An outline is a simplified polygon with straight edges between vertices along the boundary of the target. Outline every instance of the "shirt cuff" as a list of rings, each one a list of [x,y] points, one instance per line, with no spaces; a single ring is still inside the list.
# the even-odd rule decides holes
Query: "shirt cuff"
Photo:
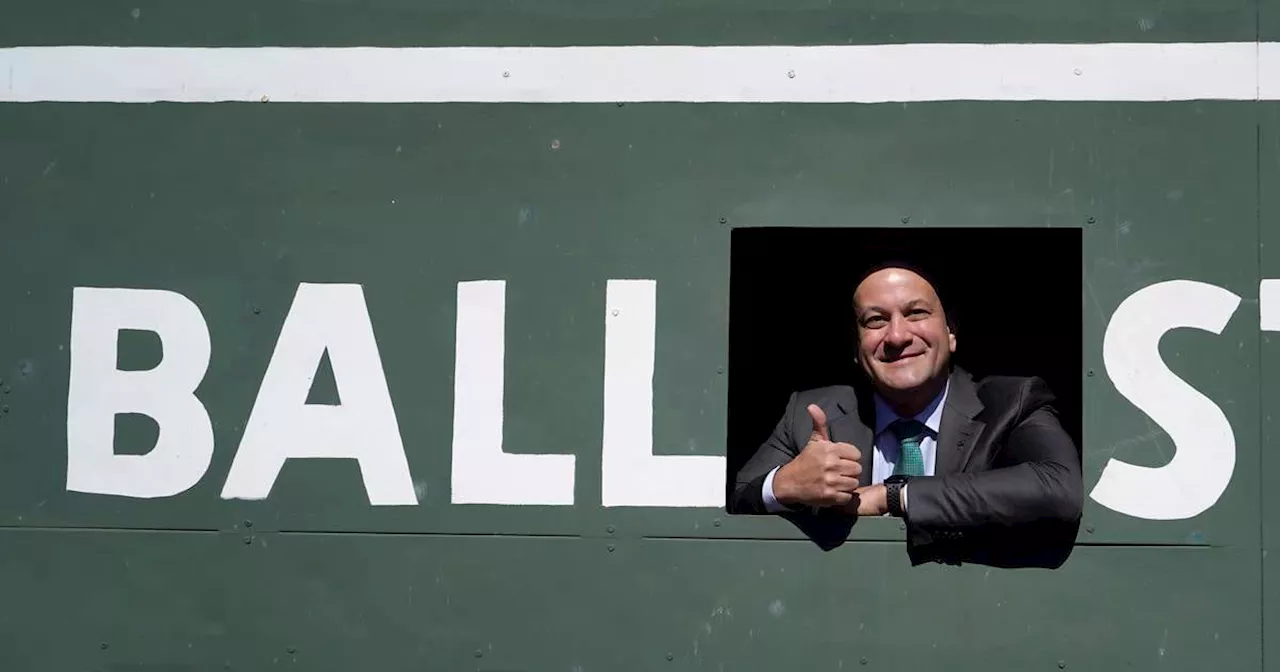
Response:
[[[772,488],[774,475],[780,467],[776,467],[767,474],[762,490],[762,497],[766,510],[772,513],[775,513],[794,510],[777,501]]]

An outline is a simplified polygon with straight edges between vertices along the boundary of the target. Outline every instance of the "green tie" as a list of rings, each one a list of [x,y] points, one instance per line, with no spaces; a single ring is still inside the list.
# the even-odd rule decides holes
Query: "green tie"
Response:
[[[899,440],[901,447],[901,453],[900,458],[895,466],[894,475],[900,475],[919,476],[924,474],[923,458],[920,448],[920,443],[927,428],[921,423],[914,420],[900,420],[892,423],[890,427]]]

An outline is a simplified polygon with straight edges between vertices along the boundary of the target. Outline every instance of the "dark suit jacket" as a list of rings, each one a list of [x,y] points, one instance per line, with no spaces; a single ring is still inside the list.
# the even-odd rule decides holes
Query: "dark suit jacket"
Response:
[[[1078,530],[1083,504],[1082,474],[1079,451],[1056,417],[1053,394],[1039,377],[992,376],[976,381],[962,369],[954,368],[940,424],[934,475],[913,478],[908,487],[907,532],[908,550],[913,566],[927,561],[976,562],[1001,566],[1058,566],[1065,560]],[[870,394],[858,395],[852,386],[839,385],[792,393],[784,414],[770,436],[738,473],[728,506],[731,513],[767,513],[761,494],[767,472],[790,461],[800,452],[813,428],[807,405],[814,402],[825,411],[832,442],[851,442],[862,454],[861,486],[870,484],[872,478],[874,405]],[[847,535],[853,517],[832,508],[780,514],[812,533]]]

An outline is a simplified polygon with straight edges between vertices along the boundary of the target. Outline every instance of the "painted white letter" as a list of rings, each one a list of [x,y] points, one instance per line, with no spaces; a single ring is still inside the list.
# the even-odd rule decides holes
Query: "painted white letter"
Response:
[[[212,352],[207,324],[197,305],[176,292],[143,289],[75,287],[73,291],[70,344],[70,367],[67,414],[68,455],[66,488],[70,491],[144,498],[166,497],[181,493],[196,484],[208,469],[214,449],[212,426],[206,409],[194,393],[207,371]],[[154,369],[140,371],[121,371],[116,368],[119,330],[148,330],[158,335],[162,345],[162,359]],[[116,455],[113,448],[115,415],[134,412],[153,418],[159,429],[155,446],[144,455]]]
[[[361,286],[356,284],[300,284],[285,320],[222,493],[222,498],[262,499],[268,495],[284,463],[288,458],[345,458],[358,460],[369,502],[375,505],[415,505],[417,500]],[[314,375],[327,349],[340,401],[339,405],[306,404]]]
[[[654,455],[652,449],[653,384],[656,318],[656,282],[652,280],[611,280],[607,282],[603,444],[602,453],[602,497],[604,506],[718,507],[724,505],[725,459],[720,456]]]
[[[455,377],[451,482],[451,502],[458,504],[570,505],[574,502],[575,455],[561,454],[507,454],[503,449],[505,302],[505,280],[458,282],[455,352]]]
[[[1108,326],[1103,343],[1104,366],[1117,391],[1167,431],[1175,446],[1175,453],[1168,464],[1154,468],[1134,465],[1111,458],[1090,495],[1097,502],[1120,513],[1151,520],[1173,520],[1194,517],[1211,507],[1226,489],[1233,473],[1236,456],[1233,430],[1219,406],[1177,376],[1162,362],[1158,344],[1163,335],[1174,328],[1197,328],[1219,335],[1238,307],[1241,297],[1215,285],[1183,280],[1158,283],[1134,293],[1119,305]]]
[[[1260,327],[1262,331],[1280,331],[1280,279],[1263,279],[1260,283]]]

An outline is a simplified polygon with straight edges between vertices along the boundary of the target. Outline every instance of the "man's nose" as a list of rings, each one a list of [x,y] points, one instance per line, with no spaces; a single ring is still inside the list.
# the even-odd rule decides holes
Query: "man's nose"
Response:
[[[886,335],[886,344],[895,347],[904,347],[910,344],[913,337],[903,318],[899,317],[895,317],[890,321]]]

